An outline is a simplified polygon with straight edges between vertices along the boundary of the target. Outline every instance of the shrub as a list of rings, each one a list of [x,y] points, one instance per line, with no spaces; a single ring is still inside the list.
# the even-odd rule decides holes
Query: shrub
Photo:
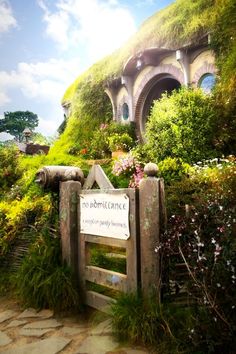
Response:
[[[112,324],[113,329],[115,334],[120,341],[129,340],[134,343],[140,341],[144,344],[156,344],[160,338],[160,334],[163,330],[162,326],[162,322],[159,315],[160,314],[159,307],[155,301],[150,301],[145,304],[143,298],[138,294],[122,294],[117,298],[117,302],[111,306]]]
[[[167,188],[167,199],[174,194],[180,197],[168,202],[170,217],[167,232],[163,235],[161,244],[156,251],[162,250],[166,265],[168,265],[171,280],[171,269],[176,269],[176,263],[184,263],[188,275],[184,285],[190,299],[194,299],[197,306],[193,310],[194,321],[190,338],[195,352],[219,353],[217,352],[231,353],[235,346],[236,314],[235,310],[236,254],[235,250],[236,212],[235,202],[236,196],[236,166],[234,161],[220,160],[216,159],[207,163],[199,163],[189,177],[190,184],[186,183],[187,179]],[[184,204],[186,200],[190,201],[189,211],[185,215]],[[177,283],[174,278],[175,285],[179,287]],[[195,188],[200,184],[201,188]],[[191,193],[191,201],[188,198]]]
[[[53,238],[46,228],[38,235],[37,239],[30,249],[29,253],[25,258],[17,272],[14,278],[14,282],[16,287],[16,293],[26,306],[32,306],[36,308],[50,308],[58,311],[61,310],[67,310],[78,306],[78,293],[73,280],[73,276],[69,268],[62,264],[61,257],[60,242],[58,237],[54,233]]]
[[[189,331],[192,327],[193,318],[190,308],[184,308],[174,304],[159,304],[156,299],[151,296],[145,299],[139,292],[135,294],[122,294],[116,299],[116,303],[113,303],[111,307],[112,325],[114,333],[119,340],[145,344],[158,350],[156,352],[169,354],[170,353],[192,353],[188,346],[189,344]],[[155,352],[152,349],[151,348],[150,352]]]
[[[182,176],[187,176],[191,169],[191,166],[188,164],[183,162],[183,160],[179,158],[173,158],[169,157],[158,163],[158,167],[160,172],[161,177],[163,177],[166,184],[169,184],[174,182],[175,181],[180,180],[184,177]]]
[[[15,146],[1,147],[0,145],[0,191],[4,192],[2,191],[9,189],[20,176],[21,174],[18,164],[19,157],[19,153],[16,147]]]
[[[89,151],[90,149],[90,156],[93,158],[105,158],[111,156],[111,151],[115,151],[117,148],[122,149],[125,151],[131,150],[129,149],[134,146],[135,142],[135,134],[133,125],[121,124],[116,122],[108,123],[102,123],[98,129],[96,129],[91,140],[90,146]]]
[[[120,135],[117,133],[114,134],[109,137],[108,136],[108,141],[109,147],[112,152],[117,150],[128,151],[130,150],[133,144],[133,140],[132,139],[127,133],[122,133],[124,134]]]
[[[163,160],[168,157],[182,158],[184,162],[192,163],[205,158],[215,157],[217,153],[213,144],[216,115],[213,105],[213,97],[205,94],[201,89],[189,89],[183,88],[179,91],[174,91],[171,96],[164,94],[160,100],[155,102],[147,125],[146,135],[147,143],[147,149],[151,150],[153,154],[155,154],[158,161]]]
[[[20,200],[14,200],[11,202],[0,202],[0,255],[7,253],[10,249],[15,240],[26,230],[32,227],[36,230],[40,229],[48,219],[50,217],[52,210],[51,200],[49,195],[40,198],[38,197],[30,198],[26,196]]]

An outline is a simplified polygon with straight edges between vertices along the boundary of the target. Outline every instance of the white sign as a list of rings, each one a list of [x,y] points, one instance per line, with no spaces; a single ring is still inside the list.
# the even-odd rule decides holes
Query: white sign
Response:
[[[129,224],[129,197],[125,194],[118,194],[120,195],[101,193],[93,193],[91,194],[85,194],[81,195],[80,204],[80,208],[81,212],[80,217],[80,232],[82,233],[101,236],[117,238],[126,240],[130,237]]]

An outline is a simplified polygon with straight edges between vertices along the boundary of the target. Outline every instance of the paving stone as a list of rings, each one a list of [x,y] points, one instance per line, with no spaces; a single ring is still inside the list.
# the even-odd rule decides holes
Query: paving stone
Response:
[[[37,313],[38,317],[47,319],[53,317],[54,314],[53,311],[52,311],[48,309],[44,309],[42,310]]]
[[[44,334],[49,332],[53,330],[51,329],[39,329],[27,328],[23,328],[19,331],[19,335],[26,336],[31,336],[40,337],[44,335]]]
[[[83,333],[87,330],[87,328],[79,327],[80,328],[76,327],[63,327],[61,330],[63,334],[71,336],[69,335],[77,335]]]
[[[112,330],[111,323],[110,319],[107,320],[100,323],[95,327],[90,330],[90,335],[99,335],[112,334]]]
[[[0,313],[0,323],[4,322],[12,318],[17,315],[17,312],[11,310],[7,310]]]
[[[38,317],[37,311],[33,308],[29,308],[27,309],[20,314],[17,318],[19,319],[24,318],[31,318]]]
[[[43,320],[30,323],[27,324],[22,328],[26,329],[30,328],[33,329],[39,329],[56,328],[62,326],[61,322],[60,324],[56,319],[46,319],[48,320]]]
[[[10,322],[6,327],[7,328],[12,328],[20,326],[25,324],[28,322],[25,320],[14,320]]]
[[[1,331],[0,332],[0,346],[4,346],[9,344],[13,341],[12,340],[8,335]]]
[[[79,354],[83,353],[84,354],[106,354],[110,349],[110,351],[115,349],[118,345],[118,343],[114,341],[112,337],[110,336],[93,336],[95,335],[85,338],[81,343],[76,353]]]
[[[55,354],[59,352],[65,348],[70,342],[72,340],[59,337],[54,337],[46,339],[37,341],[33,343],[28,344],[15,347],[7,350],[3,353],[6,354]]]

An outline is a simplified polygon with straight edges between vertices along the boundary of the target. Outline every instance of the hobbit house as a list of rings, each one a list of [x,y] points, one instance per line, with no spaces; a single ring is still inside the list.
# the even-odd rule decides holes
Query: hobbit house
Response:
[[[216,70],[214,63],[214,54],[209,47],[209,36],[205,36],[197,45],[190,45],[176,50],[164,48],[148,48],[134,56],[130,57],[123,67],[122,76],[108,83],[106,91],[111,101],[113,110],[113,120],[123,123],[134,122],[136,127],[138,136],[142,140],[145,129],[145,123],[150,112],[153,101],[159,99],[164,92],[169,93],[183,85],[187,86],[200,87],[208,93],[214,85]]]

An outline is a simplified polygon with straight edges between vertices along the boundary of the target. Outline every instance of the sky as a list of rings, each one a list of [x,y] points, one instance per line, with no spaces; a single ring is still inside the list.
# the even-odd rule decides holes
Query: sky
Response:
[[[119,48],[130,36],[134,34],[143,21],[170,3],[174,0],[25,0],[0,0],[0,118],[4,118],[4,112],[24,111],[28,110],[39,115],[39,125],[35,130],[46,136],[55,136],[57,129],[63,120],[63,112],[60,102],[67,88],[78,76],[95,62]],[[0,133],[0,140],[6,139],[6,133]]]

